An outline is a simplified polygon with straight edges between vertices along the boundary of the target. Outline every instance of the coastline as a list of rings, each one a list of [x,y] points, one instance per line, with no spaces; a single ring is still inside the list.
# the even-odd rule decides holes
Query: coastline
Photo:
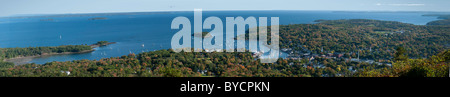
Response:
[[[94,51],[96,50],[92,48],[102,47],[100,46],[105,46],[117,43],[115,42],[108,42],[108,43],[101,45],[94,44],[90,45],[92,49],[91,50],[87,50],[76,52],[70,52],[54,53],[44,53],[40,55],[28,56],[23,56],[12,58],[7,59],[3,59],[4,62],[11,62],[15,64],[16,65],[21,65],[26,64],[33,59],[39,57],[51,56],[58,55],[63,55],[78,54],[89,53]]]

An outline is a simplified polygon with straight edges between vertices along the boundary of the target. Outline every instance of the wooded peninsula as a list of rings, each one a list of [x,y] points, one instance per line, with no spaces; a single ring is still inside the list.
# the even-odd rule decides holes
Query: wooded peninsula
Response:
[[[19,64],[19,65],[24,63],[19,60],[21,60],[27,58],[31,58],[43,56],[48,56],[57,55],[68,54],[87,53],[94,51],[93,47],[94,48],[108,45],[116,43],[114,42],[100,41],[96,43],[91,45],[65,45],[53,47],[36,47],[16,48],[0,48],[0,61],[4,64],[11,64],[7,62],[9,62]]]

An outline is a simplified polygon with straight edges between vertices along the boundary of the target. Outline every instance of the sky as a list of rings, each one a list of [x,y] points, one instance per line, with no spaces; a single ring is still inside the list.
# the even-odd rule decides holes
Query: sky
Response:
[[[123,12],[141,12],[164,11],[191,11],[195,9],[212,10],[320,10],[343,11],[431,11],[450,12],[450,0],[0,0],[0,16],[34,15],[35,14],[57,14],[80,13],[100,13]]]

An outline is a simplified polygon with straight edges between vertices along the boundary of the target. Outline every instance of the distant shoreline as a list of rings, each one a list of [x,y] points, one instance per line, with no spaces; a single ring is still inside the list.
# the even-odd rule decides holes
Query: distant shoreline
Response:
[[[127,15],[156,14],[170,14],[174,12],[191,12],[194,10],[155,10],[153,11],[133,11],[113,12],[85,12],[77,13],[60,13],[40,14],[14,14],[10,15],[0,16],[0,18],[32,18],[39,17],[37,18],[48,17],[74,17],[93,16],[108,16],[123,15]],[[449,11],[397,11],[369,10],[364,11],[346,10],[294,10],[290,9],[280,10],[254,10],[248,9],[250,10],[202,10],[205,11],[220,11],[218,12],[225,11],[320,11],[333,12],[352,13],[450,13]]]

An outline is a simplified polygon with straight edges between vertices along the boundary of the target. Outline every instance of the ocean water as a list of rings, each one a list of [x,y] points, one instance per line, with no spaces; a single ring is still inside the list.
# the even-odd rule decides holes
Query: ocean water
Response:
[[[131,53],[138,53],[171,48],[170,44],[172,37],[178,30],[174,30],[170,29],[172,20],[176,17],[180,16],[184,16],[189,18],[193,27],[193,12],[185,11],[187,12],[160,12],[156,14],[152,13],[116,14],[77,15],[62,17],[46,17],[42,16],[38,17],[20,18],[0,18],[0,48],[19,47],[53,46],[68,45],[92,44],[98,41],[109,41],[118,43],[103,47],[95,48],[95,52],[81,54],[61,55],[50,56],[34,58],[28,63],[34,63],[41,64],[54,61],[66,61],[86,59],[93,60],[97,60],[102,58],[117,57]],[[410,12],[401,12],[397,13],[393,12],[344,12],[322,11],[203,11],[203,19],[212,16],[220,17],[225,24],[225,17],[234,17],[241,16],[245,18],[250,16],[259,17],[279,17],[279,21],[281,25],[294,24],[312,24],[314,20],[323,19],[329,20],[344,19],[371,19],[391,21],[397,21],[419,25],[423,25],[431,21],[437,20],[436,17],[421,16],[428,13]],[[98,17],[105,17],[108,19],[88,20],[91,18],[96,18]]]

